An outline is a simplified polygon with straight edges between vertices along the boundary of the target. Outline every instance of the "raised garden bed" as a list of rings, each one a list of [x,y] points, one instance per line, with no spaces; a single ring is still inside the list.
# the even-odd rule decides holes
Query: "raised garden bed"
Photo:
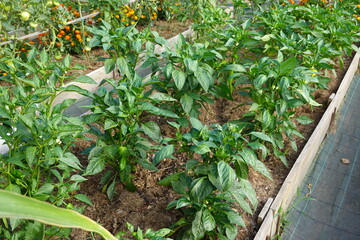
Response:
[[[296,160],[292,168],[283,183],[273,202],[267,208],[268,213],[264,219],[262,224],[255,238],[258,240],[271,238],[281,233],[280,231],[282,214],[284,214],[289,207],[291,202],[296,195],[297,191],[312,163],[328,131],[334,128],[335,122],[336,114],[354,77],[355,74],[359,67],[360,54],[356,54],[352,60],[340,85],[334,96],[329,101],[329,105],[306,143],[306,144]]]
[[[86,208],[84,214],[90,218],[95,219],[112,232],[126,231],[125,221],[144,228],[160,229],[169,226],[181,216],[179,212],[165,211],[166,206],[177,194],[157,184],[158,181],[172,173],[184,163],[183,157],[179,154],[176,161],[168,160],[162,162],[160,172],[147,171],[140,168],[136,173],[135,182],[139,190],[134,193],[130,193],[120,186],[116,190],[120,193],[111,203],[98,185],[101,175],[92,177],[82,185],[81,192],[91,197],[93,205]],[[350,65],[350,58],[347,62],[350,67],[348,71],[338,71],[338,77],[333,79],[328,90],[321,90],[317,91],[315,100],[324,106],[313,109],[304,108],[297,114],[305,114],[314,119],[313,123],[305,128],[300,132],[306,137],[298,141],[299,151],[290,153],[288,159],[290,168],[288,168],[274,158],[269,159],[265,164],[272,175],[273,181],[253,171],[250,175],[249,179],[256,191],[259,202],[259,206],[253,216],[247,214],[243,214],[247,229],[239,229],[239,234],[236,239],[266,239],[266,236],[274,236],[276,232],[271,232],[278,228],[279,207],[285,211],[286,207],[284,198],[280,198],[282,184],[291,180],[287,180],[292,174],[298,161],[304,153],[317,153],[313,138],[318,135],[316,145],[321,144],[316,128],[318,126],[325,130],[327,125],[323,122],[328,120],[329,113],[333,112],[334,103],[326,107],[330,96],[336,92],[335,101],[343,95],[355,66],[360,56],[356,55]],[[209,124],[229,121],[237,118],[247,108],[232,110],[236,105],[224,99],[216,101],[208,106],[201,119],[205,123]],[[275,211],[276,201],[267,206],[266,219],[264,214],[259,221],[260,212],[269,198],[282,199],[281,204]],[[76,230],[73,235],[84,240],[89,234],[85,232]],[[79,152],[90,145],[82,141],[75,149],[75,152]],[[295,181],[285,185],[295,194],[297,189]],[[165,127],[163,133],[171,136],[172,129]],[[300,169],[303,174],[306,168],[302,165]],[[111,213],[104,214],[108,209],[114,209]],[[267,229],[269,222],[271,222],[272,227]],[[291,196],[285,199],[291,202]],[[348,73],[343,80],[344,72]],[[296,182],[301,181],[298,176]],[[311,147],[311,151],[305,150]]]

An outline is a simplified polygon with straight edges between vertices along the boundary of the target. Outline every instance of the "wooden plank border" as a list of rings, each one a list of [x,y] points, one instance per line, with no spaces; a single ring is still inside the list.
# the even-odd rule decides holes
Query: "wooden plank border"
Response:
[[[360,55],[357,53],[354,57],[344,77],[334,98],[331,102],[317,126],[300,154],[285,180],[269,210],[269,211],[255,237],[254,240],[263,240],[272,239],[277,233],[280,222],[280,215],[281,217],[280,209],[285,212],[290,205],[291,202],[311,165],[314,160],[320,146],[325,137],[333,119],[333,115],[336,113],[340,106],[359,66]]]

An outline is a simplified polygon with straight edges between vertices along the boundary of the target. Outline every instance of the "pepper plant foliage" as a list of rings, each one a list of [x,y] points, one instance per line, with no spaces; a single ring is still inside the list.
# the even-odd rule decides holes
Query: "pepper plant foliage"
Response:
[[[313,96],[315,90],[327,87],[329,70],[334,72],[335,64],[343,64],[343,57],[359,50],[354,43],[359,41],[359,21],[352,14],[358,14],[354,1],[338,1],[327,3],[312,1],[303,1],[299,4],[285,2],[281,5],[258,0],[251,7],[241,0],[234,1],[236,7],[242,6],[253,11],[253,18],[244,19],[245,11],[235,11],[236,22],[222,17],[230,17],[211,0],[201,0],[178,4],[194,11],[196,38],[191,40],[181,35],[173,49],[163,37],[147,28],[141,32],[133,26],[113,26],[107,22],[90,30],[94,36],[89,44],[93,47],[101,46],[110,56],[104,62],[106,72],[119,71],[119,79],[103,79],[97,91],[92,93],[73,85],[64,85],[71,64],[69,56],[61,62],[50,62],[51,57],[45,52],[30,51],[27,57],[0,57],[1,80],[8,82],[10,86],[0,86],[0,136],[10,148],[9,153],[0,156],[0,187],[63,206],[87,175],[102,173],[101,185],[111,200],[115,193],[115,186],[120,181],[128,190],[135,191],[134,173],[139,166],[157,172],[161,166],[160,162],[166,158],[173,159],[181,154],[185,162],[177,171],[161,180],[159,184],[171,187],[179,195],[167,207],[183,210],[184,216],[170,229],[143,232],[129,224],[129,228],[135,238],[166,239],[174,234],[181,239],[235,239],[239,227],[245,227],[242,213],[253,213],[258,204],[255,192],[248,178],[251,168],[271,179],[271,174],[264,163],[271,153],[287,165],[286,154],[290,149],[297,150],[297,139],[303,137],[297,129],[297,124],[309,124],[312,119],[295,114],[298,107],[305,105],[315,108],[321,105]],[[247,112],[229,122],[205,124],[199,120],[207,105],[221,98],[234,102],[241,95],[248,108]],[[64,114],[65,109],[75,102],[69,99],[52,107],[55,97],[63,91],[75,91],[89,98],[92,102],[86,107],[92,112],[81,117],[71,117]],[[88,150],[88,163],[84,167],[70,150],[71,144],[85,132],[94,134],[96,141]],[[3,221],[0,230],[7,237],[25,238],[26,233],[22,229],[26,222]],[[164,136],[161,131],[164,123],[175,130],[170,136]],[[90,78],[84,76],[73,80],[80,82],[94,83]],[[91,203],[84,195],[75,195],[78,199]],[[212,27],[214,31],[203,31]]]
[[[144,95],[144,89],[151,83],[144,84],[143,79],[133,72],[135,77],[131,80],[127,79],[127,82],[123,79],[117,82],[109,79],[104,80],[103,83],[109,83],[114,89],[109,91],[104,87],[100,88],[96,94],[92,94],[93,104],[87,107],[93,112],[89,115],[85,116],[85,122],[90,126],[90,132],[97,136],[97,142],[95,147],[91,149],[89,156],[89,164],[85,174],[97,174],[105,169],[106,163],[111,165],[118,170],[121,182],[126,186],[128,190],[135,191],[135,187],[132,182],[131,172],[135,171],[135,165],[139,164],[148,169],[153,170],[157,170],[156,165],[165,157],[171,156],[173,149],[166,154],[158,158],[156,157],[151,164],[147,159],[147,153],[159,149],[162,138],[158,124],[153,121],[147,120],[147,116],[152,115],[157,115],[166,117],[179,118],[176,114],[166,110],[158,108],[153,104],[159,101],[174,101],[170,98],[167,98],[160,94],[154,94],[150,96]],[[116,177],[109,171],[102,180],[110,198],[112,198],[116,181]],[[98,123],[97,126],[101,125],[103,132],[92,123]]]
[[[37,52],[34,48],[25,59],[5,59],[6,64],[0,62],[0,69],[9,73],[4,80],[8,81],[11,86],[0,86],[0,136],[5,142],[9,148],[8,154],[0,154],[0,183],[1,188],[26,195],[41,200],[46,200],[58,206],[64,205],[74,192],[79,189],[79,183],[87,179],[75,173],[82,169],[81,161],[69,150],[76,138],[81,138],[86,129],[79,117],[67,117],[63,111],[75,101],[70,99],[53,106],[54,98],[62,92],[79,90],[82,94],[85,90],[71,86],[65,86],[66,72],[72,69],[70,57],[66,57],[62,62],[49,62],[50,57],[45,51]],[[3,230],[6,235],[13,231],[21,230],[21,221],[15,221],[9,226],[5,225]],[[93,83],[92,78],[80,77],[74,81]],[[90,202],[85,195],[79,194],[74,197]],[[22,237],[21,233],[16,233],[17,237]]]
[[[175,50],[171,50],[166,47],[164,52],[157,54],[153,54],[148,56],[145,62],[147,64],[151,63],[155,72],[160,73],[153,77],[154,81],[153,86],[154,90],[161,92],[177,100],[173,105],[162,105],[161,107],[177,113],[181,116],[188,116],[197,117],[201,108],[204,103],[212,103],[211,92],[215,84],[213,64],[222,56],[205,44],[198,43],[192,44],[180,34],[178,41],[175,46]]]
[[[183,209],[185,214],[184,218],[177,222],[177,226],[183,229],[181,239],[202,239],[205,235],[213,239],[235,239],[237,232],[237,226],[246,227],[243,219],[235,207],[236,206],[251,214],[258,204],[255,192],[248,180],[250,166],[271,179],[271,176],[264,164],[257,158],[256,151],[260,149],[267,151],[266,147],[257,141],[249,142],[249,137],[258,133],[243,133],[246,126],[240,127],[233,124],[227,124],[223,126],[216,124],[209,127],[203,124],[197,118],[191,118],[192,129],[188,133],[181,134],[180,125],[174,122],[170,123],[177,129],[177,141],[179,152],[187,153],[189,161],[185,164],[183,172],[175,173],[161,180],[158,184],[171,185],[176,193],[183,195],[170,203],[167,208]]]

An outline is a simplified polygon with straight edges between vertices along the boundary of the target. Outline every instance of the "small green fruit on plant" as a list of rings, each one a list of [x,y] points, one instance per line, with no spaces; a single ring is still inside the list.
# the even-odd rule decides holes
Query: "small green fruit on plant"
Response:
[[[61,4],[59,2],[50,0],[48,2],[47,0],[46,6],[50,7],[51,6],[58,6]]]
[[[29,12],[25,11],[24,11],[22,12],[21,12],[20,16],[22,21],[28,21],[30,17],[31,16]]]
[[[38,27],[38,23],[34,22],[30,22],[29,25],[33,28],[34,28]]]

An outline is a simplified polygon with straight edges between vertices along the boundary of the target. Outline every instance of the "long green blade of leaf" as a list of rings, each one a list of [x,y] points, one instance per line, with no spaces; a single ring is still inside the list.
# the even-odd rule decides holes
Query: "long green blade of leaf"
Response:
[[[18,194],[2,190],[0,190],[0,217],[11,218],[18,218],[38,221],[43,223],[60,227],[71,228],[79,228],[88,231],[96,232],[102,236],[107,240],[117,240],[114,236],[103,227],[92,220],[74,211],[66,209],[59,208],[50,204]]]

